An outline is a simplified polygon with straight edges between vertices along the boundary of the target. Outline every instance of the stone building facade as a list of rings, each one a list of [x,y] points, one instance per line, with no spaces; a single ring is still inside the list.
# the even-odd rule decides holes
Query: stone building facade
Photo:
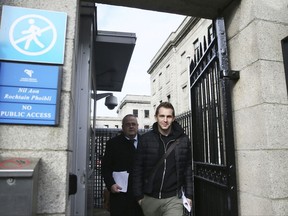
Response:
[[[190,110],[190,100],[188,75],[190,61],[191,61],[199,48],[200,42],[203,42],[203,35],[212,34],[212,21],[208,19],[203,19],[188,17],[186,17],[176,31],[171,33],[170,35],[151,61],[151,65],[147,72],[150,74],[151,96],[151,101],[153,109],[155,110],[158,104],[163,101],[168,101],[172,103],[175,109],[177,115],[178,115]]]

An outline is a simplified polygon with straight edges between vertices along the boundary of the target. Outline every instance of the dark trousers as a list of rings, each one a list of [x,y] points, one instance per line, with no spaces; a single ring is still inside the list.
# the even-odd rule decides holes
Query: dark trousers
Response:
[[[135,199],[131,194],[123,193],[110,193],[110,215],[113,216],[144,216],[141,208]]]

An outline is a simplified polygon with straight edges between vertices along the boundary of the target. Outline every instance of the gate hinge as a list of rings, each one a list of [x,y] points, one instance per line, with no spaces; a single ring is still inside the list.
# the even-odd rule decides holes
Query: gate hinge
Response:
[[[221,73],[221,77],[224,78],[224,77],[228,78],[232,80],[238,80],[240,78],[239,71],[231,70],[222,70]]]
[[[70,173],[69,176],[69,195],[71,195],[76,194],[77,190],[77,175]]]

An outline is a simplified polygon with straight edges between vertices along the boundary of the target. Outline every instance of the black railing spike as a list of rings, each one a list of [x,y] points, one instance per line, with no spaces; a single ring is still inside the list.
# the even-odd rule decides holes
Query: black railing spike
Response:
[[[189,68],[190,74],[192,72],[195,66],[194,61],[195,60],[191,60],[191,62]]]
[[[200,60],[200,45],[198,50],[197,48],[197,64]]]
[[[201,42],[199,46],[200,54],[200,58],[204,55],[203,54],[202,44]],[[201,59],[199,59],[199,60],[200,60]]]
[[[204,36],[203,39],[204,49],[204,53],[207,49],[206,36]]]

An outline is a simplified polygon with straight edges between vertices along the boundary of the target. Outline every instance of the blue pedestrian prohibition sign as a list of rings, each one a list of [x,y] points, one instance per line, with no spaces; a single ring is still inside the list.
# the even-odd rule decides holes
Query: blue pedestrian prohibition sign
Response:
[[[9,34],[9,39],[13,47],[21,53],[28,55],[35,56],[44,54],[51,50],[55,44],[57,37],[57,33],[54,25],[46,18],[42,16],[36,15],[27,15],[17,19],[13,24],[10,29]],[[17,25],[21,25],[21,23],[26,24],[22,26],[27,26],[27,29],[22,31],[21,32],[17,31]],[[45,33],[48,40],[48,44],[44,44],[44,42],[41,42],[41,36]],[[41,28],[35,24],[40,24],[44,27]],[[26,25],[29,24],[29,26]]]
[[[8,6],[3,6],[0,36],[0,59],[3,60],[18,61],[42,63],[63,64],[64,60],[64,53],[66,30],[67,14],[65,13],[42,10],[31,9]]]

